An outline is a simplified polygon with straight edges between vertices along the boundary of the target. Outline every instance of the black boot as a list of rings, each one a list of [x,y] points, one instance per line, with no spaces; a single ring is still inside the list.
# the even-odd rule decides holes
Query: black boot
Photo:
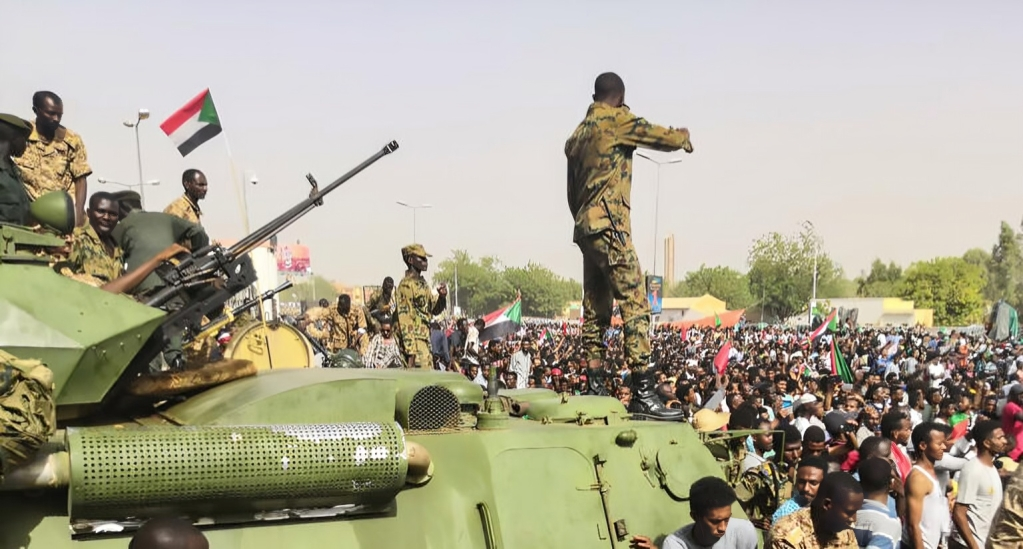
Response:
[[[633,371],[629,377],[632,390],[632,397],[628,411],[634,415],[655,420],[672,421],[680,421],[683,417],[683,410],[666,408],[656,393],[656,382],[653,369],[648,368],[643,371]]]

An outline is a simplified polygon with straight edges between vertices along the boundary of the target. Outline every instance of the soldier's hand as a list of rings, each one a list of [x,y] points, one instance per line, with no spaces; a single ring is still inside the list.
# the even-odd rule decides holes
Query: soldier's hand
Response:
[[[180,244],[174,243],[169,246],[160,252],[157,257],[162,261],[168,260],[176,256],[181,253],[189,253],[188,249]]]
[[[629,545],[630,549],[657,549],[653,542],[650,538],[646,536],[636,535],[631,538]]]

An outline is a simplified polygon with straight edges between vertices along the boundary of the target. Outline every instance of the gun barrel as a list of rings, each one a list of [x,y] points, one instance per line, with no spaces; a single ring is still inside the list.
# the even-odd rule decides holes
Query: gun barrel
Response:
[[[247,253],[289,225],[295,220],[303,216],[322,202],[323,197],[383,157],[398,149],[397,141],[391,141],[375,154],[318,192],[312,195],[259,229],[244,238],[229,249],[229,253],[234,256]]]
[[[268,290],[262,294],[245,302],[241,305],[232,310],[232,314],[236,315],[254,306],[263,301],[271,299],[279,293],[293,286],[293,282],[289,280],[283,283],[274,289]]]

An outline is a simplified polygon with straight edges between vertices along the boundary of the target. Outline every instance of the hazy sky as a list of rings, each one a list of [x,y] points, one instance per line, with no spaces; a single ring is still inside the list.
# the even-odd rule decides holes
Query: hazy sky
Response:
[[[658,124],[689,127],[696,152],[662,171],[658,236],[676,234],[677,273],[714,263],[744,269],[750,241],[768,231],[795,232],[803,219],[812,219],[832,255],[854,276],[878,256],[903,263],[992,245],[1002,218],[1016,226],[1023,214],[1023,2],[770,2],[438,1],[426,2],[260,1],[152,2],[0,0],[5,19],[24,22],[5,29],[0,110],[31,118],[31,92],[48,88],[65,99],[65,125],[83,135],[93,169],[89,190],[100,189],[95,178],[137,182],[134,134],[120,123],[144,106],[154,115],[140,127],[145,179],[161,179],[161,186],[147,188],[147,208],[161,209],[181,192],[180,172],[190,166],[205,170],[210,180],[204,223],[213,238],[235,239],[242,230],[237,184],[232,183],[224,137],[217,137],[183,160],[158,125],[206,86],[211,90],[239,170],[260,180],[248,189],[251,220],[259,225],[308,194],[304,174],[311,171],[324,186],[394,138],[401,148],[327,197],[324,205],[282,234],[280,241],[310,244],[314,272],[351,284],[371,284],[402,271],[399,248],[412,240],[412,214],[394,200],[434,205],[418,214],[418,238],[438,261],[455,249],[499,257],[507,264],[542,263],[567,276],[581,277],[581,258],[571,242],[572,224],[566,205],[564,141],[586,112],[595,75],[611,69],[624,77],[632,111]],[[638,159],[633,179],[633,232],[644,269],[652,265],[656,168]]]

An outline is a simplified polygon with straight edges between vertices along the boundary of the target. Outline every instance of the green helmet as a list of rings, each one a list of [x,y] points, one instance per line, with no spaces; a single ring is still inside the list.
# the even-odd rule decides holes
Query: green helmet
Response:
[[[66,191],[52,191],[41,196],[30,204],[30,216],[43,225],[57,231],[61,234],[70,234],[75,226],[75,214],[72,199]]]

